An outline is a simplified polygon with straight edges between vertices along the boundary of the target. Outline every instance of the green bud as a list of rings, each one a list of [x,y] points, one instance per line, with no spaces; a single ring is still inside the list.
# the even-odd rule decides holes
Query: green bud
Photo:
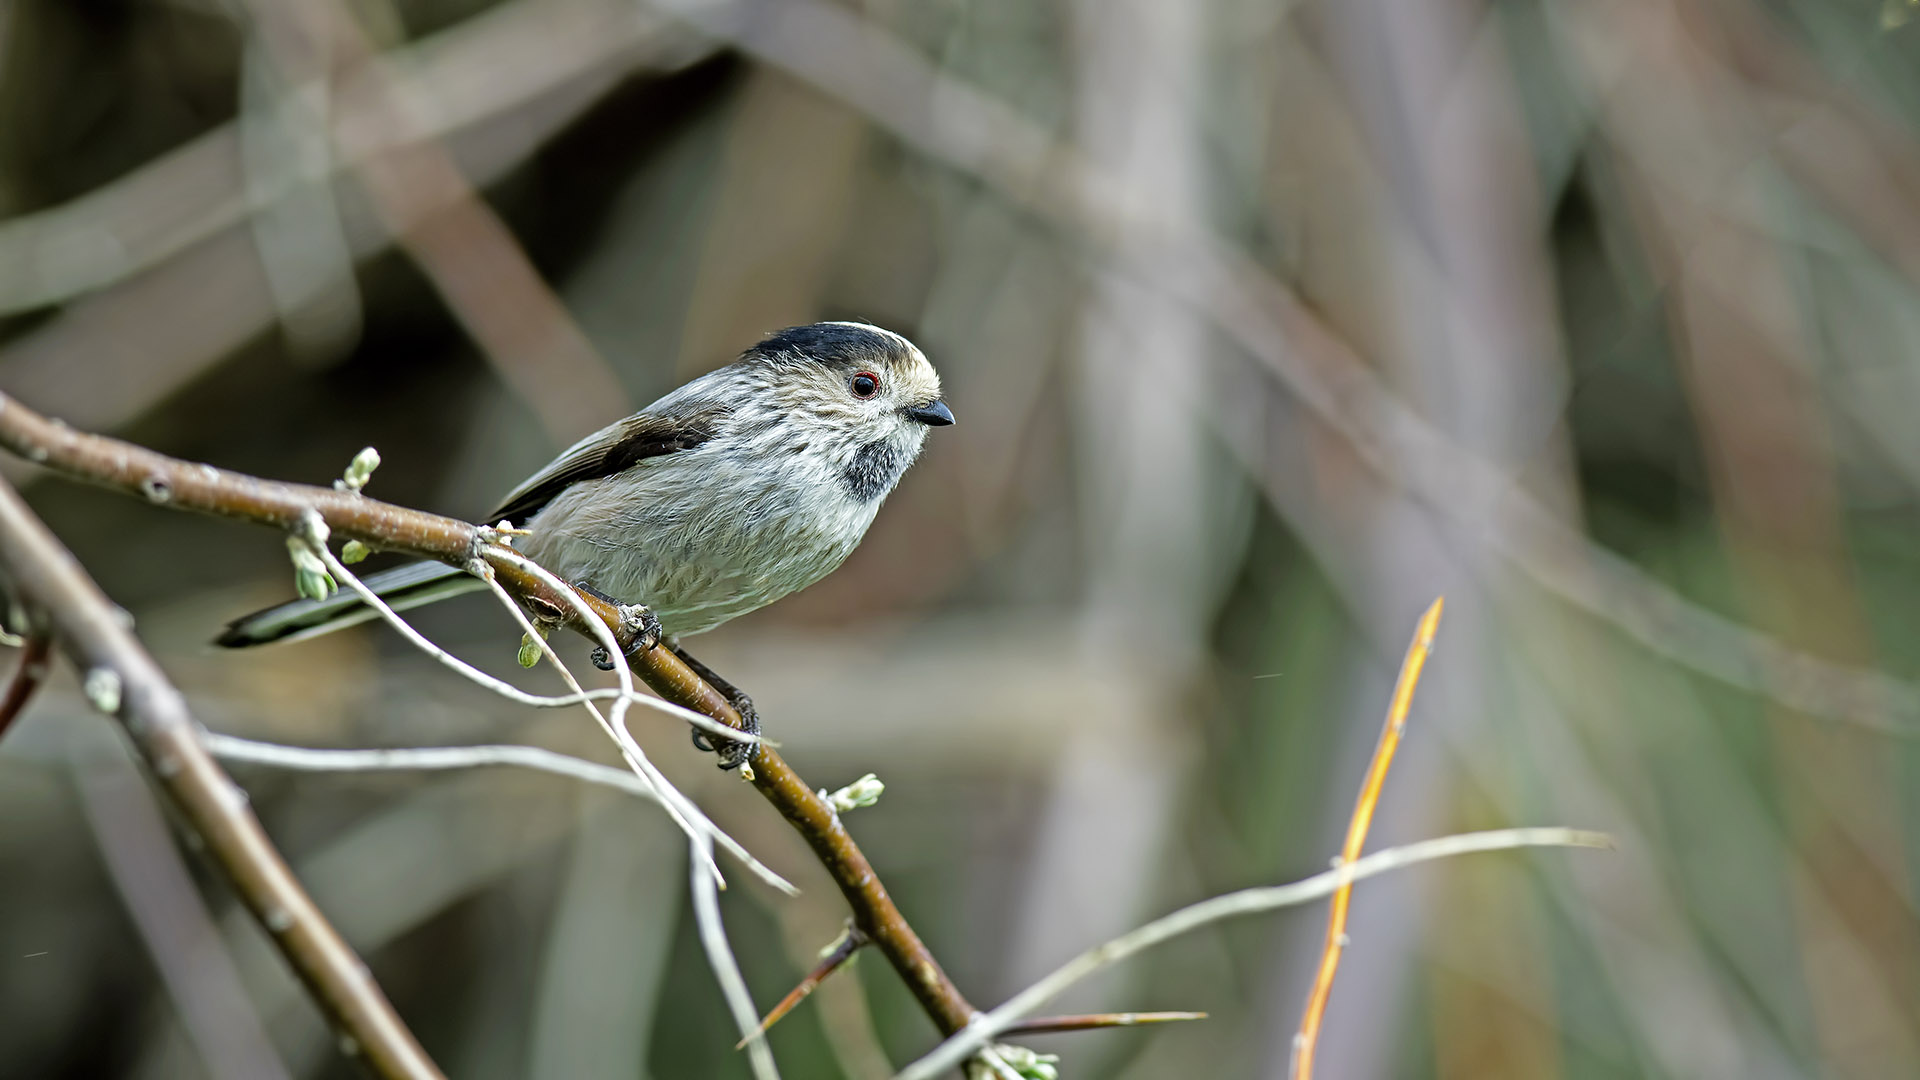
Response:
[[[884,785],[875,774],[870,773],[831,794],[823,790],[818,793],[839,813],[846,813],[853,809],[874,805],[884,792]]]
[[[1027,1048],[1009,1044],[996,1044],[991,1048],[1005,1063],[1026,1080],[1058,1080],[1058,1071],[1055,1066],[1058,1061],[1058,1055],[1037,1053]],[[998,1073],[976,1057],[969,1062],[967,1072],[969,1080],[997,1080]]]
[[[517,654],[517,661],[521,667],[530,669],[536,666],[544,655],[539,643],[529,636],[523,635],[522,641]]]
[[[375,448],[368,446],[357,453],[348,466],[339,485],[344,490],[355,492],[360,491],[370,479],[373,473],[381,463],[381,457]]]
[[[320,558],[307,547],[305,541],[296,537],[288,537],[289,554],[294,566],[296,590],[300,596],[316,601],[325,601],[336,591],[337,587]]]
[[[356,564],[366,559],[371,553],[371,549],[358,540],[349,540],[343,546],[340,557],[342,562],[348,564]]]

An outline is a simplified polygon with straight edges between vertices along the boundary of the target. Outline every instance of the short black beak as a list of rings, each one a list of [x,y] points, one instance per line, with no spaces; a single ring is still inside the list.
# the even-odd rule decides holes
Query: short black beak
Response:
[[[947,426],[956,422],[952,412],[944,402],[937,399],[928,404],[906,408],[903,412],[907,416],[929,426]]]

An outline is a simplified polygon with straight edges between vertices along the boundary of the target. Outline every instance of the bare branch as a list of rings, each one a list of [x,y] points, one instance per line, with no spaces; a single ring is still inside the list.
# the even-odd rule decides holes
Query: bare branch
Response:
[[[315,749],[259,741],[203,730],[201,740],[217,758],[295,770],[319,772],[435,771],[504,766],[532,769],[612,788],[658,803],[658,794],[645,780],[623,770],[533,746],[515,745],[484,745],[378,749]]]
[[[792,896],[797,889],[758,861],[710,821],[702,811],[663,776],[632,737],[625,723],[625,707],[635,700],[649,701],[634,690],[631,670],[625,665],[616,665],[621,694],[615,699],[613,719],[609,720],[589,701],[584,703],[604,732],[613,740],[637,775],[653,786],[666,810],[691,837],[697,829],[709,839],[719,841],[766,881]],[[618,648],[612,632],[595,618],[578,593],[542,567],[510,550],[506,553],[520,560],[518,565],[533,574],[557,594],[565,598],[605,648]],[[481,566],[490,589],[577,695],[585,695],[574,676],[528,619],[518,603],[499,585],[490,567]],[[724,887],[724,876],[709,862],[716,884]],[[699,849],[711,861],[710,844]]]
[[[339,1034],[342,1047],[384,1079],[436,1080],[442,1076],[395,1012],[361,960],[339,936],[299,884],[248,807],[246,798],[203,746],[184,700],[122,621],[116,609],[7,483],[0,482],[0,558],[27,603],[44,613],[63,650],[84,674],[89,697],[99,709],[119,717],[159,784],[171,796],[219,869],[266,930]]]
[[[0,393],[0,445],[25,458],[77,478],[174,508],[240,519],[292,531],[316,512],[332,535],[465,568],[484,560],[507,591],[564,615],[567,627],[602,643],[628,644],[620,610],[604,600],[553,586],[557,579],[534,572],[532,563],[505,545],[490,542],[478,526],[327,488],[270,481],[178,460],[119,440],[80,433],[37,414]],[[832,807],[769,746],[756,752],[753,785],[800,833],[849,903],[858,926],[875,942],[942,1033],[959,1032],[976,1013],[894,903],[881,880]],[[632,670],[665,699],[738,729],[745,725],[729,701],[666,648],[629,651],[616,646],[608,655],[625,655]]]
[[[1093,973],[1179,935],[1225,919],[1298,905],[1332,894],[1356,881],[1420,862],[1472,853],[1527,847],[1572,847],[1610,849],[1614,844],[1606,834],[1563,828],[1519,828],[1455,835],[1388,849],[1291,884],[1244,889],[1198,902],[1101,945],[1085,951],[995,1009],[980,1016],[964,1030],[900,1072],[895,1080],[930,1080],[961,1063],[1017,1020]]]
[[[779,1074],[769,1047],[757,1022],[757,1012],[726,937],[714,881],[698,869],[701,858],[711,859],[711,852],[699,850],[708,843],[704,836],[692,840],[694,869],[691,880],[696,919],[702,944],[727,1002],[731,1016],[742,1035],[756,1080],[778,1080]]]

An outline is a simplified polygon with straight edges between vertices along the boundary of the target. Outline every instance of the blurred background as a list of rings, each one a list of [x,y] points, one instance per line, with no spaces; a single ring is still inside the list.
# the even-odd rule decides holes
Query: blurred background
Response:
[[[1905,1077],[1920,1074],[1920,501],[1920,11],[1905,0],[1055,0],[671,0],[0,0],[0,389],[76,426],[269,477],[325,483],[365,444],[385,455],[372,495],[473,516],[562,447],[791,322],[864,318],[912,336],[940,368],[954,412],[848,564],[815,588],[698,640],[698,655],[749,691],[800,773],[829,789],[874,770],[889,791],[850,825],[914,924],[975,1004],[991,1006],[1085,947],[1190,900],[1322,870],[1338,844],[1415,616],[1443,592],[1448,612],[1370,846],[1475,828],[1556,823],[1613,832],[1619,853],[1475,855],[1361,885],[1318,1059],[1341,1077]],[[233,765],[270,831],[451,1077],[742,1077],[747,1069],[692,930],[682,841],[651,806],[545,775],[315,774]],[[0,742],[0,1074],[30,1078],[354,1076],[263,936],[198,859],[168,856],[167,824],[126,750],[63,674]],[[6,473],[121,604],[213,730],[314,747],[520,742],[615,761],[584,715],[516,708],[448,675],[379,628],[238,656],[205,645],[229,617],[291,595],[284,543],[269,531],[161,511],[5,462]],[[1325,925],[1319,905],[1208,929],[1104,974],[1055,1009],[1205,1009],[1195,1025],[1032,1039],[1074,1077],[1282,1077]],[[665,721],[636,714],[641,742],[716,820],[805,890],[790,901],[737,872],[723,907],[756,1002],[776,1002],[840,929],[844,905],[785,822]],[[876,954],[805,1002],[771,1037],[787,1076],[878,1078],[931,1046],[936,1033]],[[509,673],[518,633],[479,599],[418,617],[436,640]]]

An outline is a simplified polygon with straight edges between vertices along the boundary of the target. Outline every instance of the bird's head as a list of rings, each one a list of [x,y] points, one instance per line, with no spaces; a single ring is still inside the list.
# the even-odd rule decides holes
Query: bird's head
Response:
[[[798,439],[821,440],[817,448],[827,452],[849,471],[849,483],[857,498],[870,499],[884,494],[921,449],[929,427],[952,425],[954,416],[942,399],[939,376],[920,349],[901,335],[867,324],[852,322],[824,322],[784,329],[748,350],[744,359],[756,362],[771,374],[781,410],[794,426]]]
[[[784,329],[748,350],[747,357],[762,360],[776,370],[790,406],[865,437],[910,437],[916,447],[929,427],[953,424],[953,415],[942,401],[939,377],[921,350],[901,335],[868,324],[852,322],[824,322]]]

